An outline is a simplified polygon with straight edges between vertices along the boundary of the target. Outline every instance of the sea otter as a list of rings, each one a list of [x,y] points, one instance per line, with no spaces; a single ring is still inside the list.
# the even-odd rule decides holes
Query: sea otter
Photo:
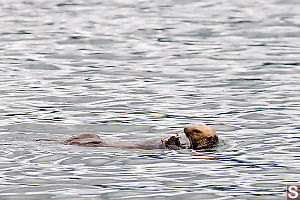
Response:
[[[148,140],[138,141],[133,140],[125,141],[106,141],[101,138],[96,134],[86,133],[73,136],[67,139],[62,141],[57,141],[63,144],[70,145],[77,145],[91,147],[112,147],[128,149],[144,149],[148,150],[155,149],[173,149],[175,150],[188,148],[198,150],[196,149],[210,148],[215,146],[218,142],[218,137],[215,130],[213,128],[206,125],[198,124],[200,125],[194,125],[188,126],[184,128],[184,132],[188,140],[188,144],[181,144],[180,140],[180,136],[177,134],[170,137],[164,140],[158,141],[152,139]],[[46,141],[52,141],[47,139],[46,139]],[[41,139],[41,140],[45,141],[45,139]]]

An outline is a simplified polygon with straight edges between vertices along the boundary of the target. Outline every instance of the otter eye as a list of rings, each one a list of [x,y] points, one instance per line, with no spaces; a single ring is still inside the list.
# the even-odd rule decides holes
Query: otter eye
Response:
[[[201,131],[197,129],[194,129],[193,132],[197,133],[201,133]]]

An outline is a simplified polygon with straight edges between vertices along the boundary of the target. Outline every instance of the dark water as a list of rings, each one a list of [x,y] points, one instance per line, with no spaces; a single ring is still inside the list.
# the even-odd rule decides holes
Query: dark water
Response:
[[[285,184],[300,182],[300,137],[299,133],[300,103],[300,5],[298,0],[232,1],[213,0],[209,1],[180,1],[176,0],[156,1],[46,1],[42,0],[28,1],[0,1],[0,163],[0,199],[162,199],[229,199],[285,199]],[[197,152],[190,150],[127,150],[108,148],[88,148],[47,143],[35,142],[38,138],[64,138],[83,132],[99,133],[104,139],[165,138],[188,124],[203,123],[214,127],[225,144],[213,152]]]

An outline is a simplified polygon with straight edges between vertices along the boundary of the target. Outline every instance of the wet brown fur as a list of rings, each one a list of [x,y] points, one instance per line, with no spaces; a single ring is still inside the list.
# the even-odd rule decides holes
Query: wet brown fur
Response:
[[[164,148],[171,149],[183,149],[187,148],[196,149],[211,147],[217,144],[218,140],[218,137],[214,129],[208,126],[204,125],[192,125],[184,128],[184,132],[189,141],[189,145],[181,144],[179,138],[178,134],[164,140],[158,141],[151,140],[135,141],[119,141],[109,142],[102,139],[96,134],[86,133],[73,136],[67,139],[62,141],[57,141],[63,144],[70,145],[77,145],[91,147],[112,147],[130,149],[166,149]],[[46,141],[51,141],[46,139],[40,139]]]
[[[194,125],[184,128],[184,133],[185,131],[186,136],[189,140],[190,144],[189,148],[194,149],[198,149],[211,147],[217,144],[218,142],[218,137],[215,130],[211,127],[204,125],[200,124],[198,125]]]

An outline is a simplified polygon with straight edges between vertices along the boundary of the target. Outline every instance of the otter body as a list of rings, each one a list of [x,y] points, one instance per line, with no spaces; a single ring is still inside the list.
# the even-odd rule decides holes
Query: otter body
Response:
[[[86,133],[73,136],[67,139],[62,141],[57,142],[67,145],[77,145],[91,147],[111,147],[129,149],[143,149],[147,150],[156,149],[174,149],[174,150],[190,148],[191,149],[198,149],[209,148],[215,146],[218,142],[218,137],[214,129],[208,126],[204,125],[193,125],[184,128],[184,132],[187,138],[188,138],[189,144],[181,144],[179,135],[172,136],[164,140],[159,141],[151,139],[147,140],[139,141],[106,141],[101,138],[96,134]],[[46,139],[46,141],[51,141],[49,140]]]
[[[84,134],[80,134],[69,138],[60,142],[60,143],[68,145],[75,145],[91,147],[114,147],[128,149],[144,149],[148,150],[155,149],[179,149],[180,144],[179,137],[173,136],[165,140],[158,141],[158,140],[151,139],[143,140],[144,141],[138,140],[126,140],[110,141],[106,141],[100,138],[97,134],[85,133]]]

